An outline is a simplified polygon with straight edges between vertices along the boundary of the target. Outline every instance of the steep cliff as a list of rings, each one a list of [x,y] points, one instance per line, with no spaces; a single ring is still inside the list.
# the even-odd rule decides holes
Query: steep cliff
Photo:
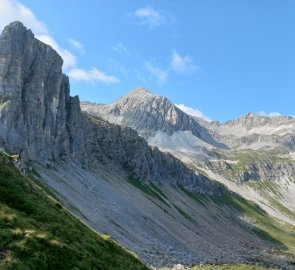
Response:
[[[69,109],[67,108],[72,100],[69,96],[69,85],[67,77],[61,73],[62,59],[53,49],[34,38],[33,33],[18,22],[14,22],[5,28],[0,38],[0,94],[2,102],[0,114],[0,137],[13,152],[20,152],[24,155],[30,158],[44,163],[49,160],[56,158],[62,153],[69,155],[69,142],[70,138],[66,125],[66,120]]]

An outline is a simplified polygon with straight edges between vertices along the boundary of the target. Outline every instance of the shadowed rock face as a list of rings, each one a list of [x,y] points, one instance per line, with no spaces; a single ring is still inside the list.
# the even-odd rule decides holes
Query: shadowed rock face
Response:
[[[0,38],[0,95],[2,100],[7,102],[2,107],[0,118],[1,123],[0,130],[0,134],[1,138],[12,151],[21,152],[28,154],[30,158],[43,162],[58,157],[60,153],[68,154],[69,148],[69,135],[66,129],[65,122],[67,114],[66,106],[70,103],[71,99],[69,96],[69,85],[67,77],[62,74],[61,69],[63,61],[59,55],[50,47],[35,39],[31,31],[26,29],[20,22],[14,22],[5,28]]]
[[[62,59],[51,47],[35,39],[31,31],[26,29],[20,22],[14,22],[5,28],[0,37],[0,138],[12,152],[20,152],[24,158],[39,162],[44,165],[54,161],[74,161],[86,168],[93,169],[113,170],[125,176],[132,176],[142,181],[165,181],[170,183],[183,185],[191,189],[210,192],[218,189],[216,185],[203,176],[197,176],[182,163],[171,155],[162,153],[156,148],[152,148],[130,128],[122,128],[85,114],[81,113],[79,97],[70,97],[69,92],[70,87],[68,78],[62,72]]]

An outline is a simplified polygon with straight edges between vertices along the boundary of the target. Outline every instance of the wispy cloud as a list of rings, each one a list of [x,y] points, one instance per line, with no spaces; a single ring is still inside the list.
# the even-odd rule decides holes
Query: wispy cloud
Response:
[[[58,54],[60,54],[64,61],[63,67],[65,71],[76,67],[76,57],[70,52],[66,49],[60,47],[58,43],[56,42],[52,36],[45,34],[36,34],[36,38],[45,43],[49,45],[55,50],[56,50]]]
[[[26,7],[17,1],[15,0],[0,0],[0,7],[1,5],[0,14],[0,28],[1,30],[8,24],[16,20],[21,21],[27,26],[32,29],[33,29],[34,32],[39,34],[44,33],[48,34],[48,30],[45,24],[39,21],[30,9]]]
[[[186,74],[190,74],[198,70],[200,70],[200,67],[194,64],[192,59],[190,56],[186,55],[187,56],[182,56],[176,51],[174,51],[171,57],[171,61],[168,65],[166,69],[161,69],[155,65],[148,61],[145,62],[145,69],[150,73],[157,78],[157,83],[162,83],[166,82],[168,78],[171,73]]]
[[[86,52],[84,51],[84,47],[83,43],[80,42],[72,38],[69,38],[68,41],[73,47],[82,53]]]
[[[71,74],[73,79],[93,82],[98,81],[102,81],[107,83],[118,82],[119,80],[112,76],[107,76],[101,71],[96,68],[91,69],[90,71],[86,71],[82,69],[77,68],[77,63],[76,56],[66,49],[61,47],[55,39],[50,35],[47,27],[44,23],[37,19],[34,13],[28,8],[16,0],[0,0],[0,32],[7,25],[12,22],[17,20],[22,22],[25,26],[31,29],[34,33],[36,38],[49,45],[60,54],[64,61],[63,66],[63,70],[69,74]],[[75,47],[78,49],[83,49],[83,44],[73,39],[67,40]]]
[[[174,51],[172,55],[171,62],[171,69],[176,72],[179,73],[190,73],[200,69],[198,66],[194,65],[191,57],[187,55],[186,56],[182,56],[176,51]]]
[[[213,120],[212,119],[204,114],[204,113],[197,109],[194,109],[183,104],[175,104],[176,108],[177,107],[184,112],[190,115],[198,117],[203,119],[204,120],[209,122]]]
[[[275,117],[282,116],[282,114],[278,112],[273,112],[267,113],[263,111],[261,111],[257,113],[257,115],[262,116],[271,117]]]
[[[163,24],[165,20],[165,17],[158,11],[157,11],[149,5],[145,5],[147,6],[140,8],[133,13],[133,15],[139,19],[140,19],[141,23],[149,27],[150,28],[154,28],[159,26]]]
[[[113,50],[119,53],[123,54],[127,54],[129,53],[127,48],[126,45],[125,47],[123,43],[119,42],[114,46],[112,48]]]
[[[129,73],[129,69],[121,63],[114,59],[111,58],[107,60],[108,66],[108,70],[114,72],[118,73],[118,72],[124,75],[125,76]]]
[[[91,70],[85,70],[76,68],[72,70],[68,73],[69,77],[76,81],[92,82],[93,83],[97,81],[107,83],[118,83],[119,81],[116,77],[109,75],[107,75],[101,71],[96,68],[92,68]]]
[[[39,21],[31,10],[19,2],[15,0],[0,0],[0,30],[2,30],[5,26],[13,21],[17,20],[22,22],[25,26],[31,28],[34,33],[38,39],[47,44],[53,47],[62,57],[64,61],[64,66],[62,67],[66,70],[71,68],[75,66],[76,62],[76,58],[72,53],[65,49],[60,47],[51,35],[50,35],[46,25],[43,22]]]
[[[168,72],[158,67],[147,61],[146,63],[145,61],[145,66],[144,64],[146,70],[157,79],[157,83],[161,84],[165,82],[166,82],[168,76]]]

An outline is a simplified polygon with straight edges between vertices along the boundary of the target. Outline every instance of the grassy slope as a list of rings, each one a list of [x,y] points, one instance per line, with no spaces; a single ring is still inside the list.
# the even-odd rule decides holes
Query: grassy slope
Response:
[[[253,202],[245,199],[237,195],[231,195],[233,196],[226,195],[215,197],[217,196],[208,196],[195,192],[191,192],[182,187],[175,186],[175,189],[180,191],[191,198],[197,203],[205,207],[218,207],[222,212],[227,206],[237,211],[237,214],[247,221],[249,224],[253,225],[252,230],[258,237],[277,245],[277,251],[283,252],[295,262],[295,227],[286,223],[285,224],[268,215],[257,205]],[[128,182],[143,192],[152,199],[156,199],[167,204],[167,202],[185,216],[189,216],[186,212],[170,201],[164,193],[159,188],[152,184],[150,185],[143,185],[137,180],[130,178],[129,177]]]
[[[283,223],[268,215],[254,203],[237,196],[206,197],[204,199],[200,195],[186,191],[187,194],[194,198],[197,203],[206,204],[214,203],[223,209],[225,207],[231,207],[240,213],[240,216],[253,226],[252,230],[257,236],[266,241],[268,241],[274,244],[273,248],[265,251],[271,254],[274,254],[281,257],[291,265],[295,265],[295,227],[287,223]],[[257,266],[245,266],[241,265],[235,266],[225,265],[221,268],[221,266],[208,265],[206,266],[193,268],[194,270],[201,269],[263,269],[265,268],[254,268]]]
[[[231,196],[225,195],[217,197],[213,196],[208,196],[195,192],[191,192],[182,187],[175,187],[176,190],[181,192],[190,197],[196,203],[205,207],[220,208],[220,215],[227,207],[234,209],[238,215],[252,225],[252,231],[259,237],[264,240],[274,244],[273,248],[266,250],[267,253],[278,255],[282,257],[292,265],[295,265],[295,227],[291,225],[283,223],[268,215],[258,206],[252,202],[244,199],[239,196]],[[165,194],[158,188],[155,190],[154,185],[144,185],[135,179],[129,178],[128,182],[143,192],[153,200],[158,199],[158,202],[165,200],[165,204],[168,202],[183,215],[192,221],[189,215],[185,210],[180,208],[169,200]],[[192,269],[267,269],[262,267],[246,265],[204,265]],[[255,264],[259,258],[253,258]]]
[[[0,155],[0,269],[73,269],[101,269],[105,270],[126,269],[148,269],[135,257],[106,236],[100,235],[94,232],[72,215],[65,209],[46,191],[40,185],[32,176],[24,178],[19,174],[11,163],[2,155]]]
[[[267,161],[273,163],[273,164],[286,162],[289,163],[294,163],[295,161],[287,157],[279,150],[274,149],[268,150],[256,150],[248,149],[233,151],[226,151],[218,149],[214,149],[213,152],[216,158],[224,160],[230,160],[236,163],[231,163],[231,170],[227,173],[230,180],[235,180],[236,176],[241,173],[245,171],[249,171],[249,167],[251,164],[258,165],[262,160]]]
[[[229,197],[224,196],[224,197],[218,199],[214,198],[212,199],[220,206],[224,205],[230,206],[240,212],[242,217],[247,220],[247,222],[253,225],[253,230],[259,237],[263,239],[271,242],[277,245],[277,250],[286,252],[286,255],[291,256],[294,261],[295,259],[295,227],[291,225],[283,223],[268,215],[260,208],[254,203],[246,200],[239,197]]]

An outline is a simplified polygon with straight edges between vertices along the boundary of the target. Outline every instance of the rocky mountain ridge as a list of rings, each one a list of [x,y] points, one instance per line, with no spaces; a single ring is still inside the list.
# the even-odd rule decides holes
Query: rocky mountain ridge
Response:
[[[210,123],[204,122],[203,123],[215,139],[224,143],[230,148],[237,149],[242,149],[249,148],[253,149],[266,148],[284,148],[285,150],[294,151],[294,147],[295,119],[290,116],[281,116],[269,117],[256,115],[252,113],[248,113],[248,114],[222,124],[215,122]]]
[[[148,140],[150,137],[154,137],[158,132],[162,132],[171,135],[175,132],[190,131],[193,135],[206,143],[221,147],[221,144],[215,141],[203,126],[202,126],[190,116],[184,113],[166,98],[161,96],[156,95],[143,88],[135,88],[129,93],[114,103],[106,105],[99,104],[95,104],[88,102],[81,102],[82,110],[86,111],[92,114],[103,115],[104,119],[112,123],[116,123],[121,125],[130,127],[138,131],[141,136]]]
[[[294,158],[295,140],[295,118],[282,116],[274,117],[259,116],[252,113],[222,124],[216,121],[208,122],[197,117],[187,116],[200,126],[204,133],[211,136],[217,144],[212,144],[195,135],[187,125],[183,130],[175,129],[169,133],[162,129],[157,124],[153,124],[153,119],[165,119],[165,110],[155,108],[155,117],[149,119],[153,132],[148,138],[149,144],[157,146],[160,150],[169,152],[186,163],[197,172],[201,172],[212,176],[211,172],[220,180],[219,175],[227,180],[221,182],[247,198],[255,201],[269,213],[295,224],[294,218],[285,217],[280,214],[280,210],[273,210],[268,207],[270,201],[275,202],[293,211],[295,202],[291,195],[295,187],[295,162]],[[137,130],[138,124],[145,123],[145,117],[137,118],[132,118],[134,114],[146,107],[151,106],[150,97],[156,98],[157,96],[143,89],[137,89],[116,102],[109,105],[101,105],[82,103],[82,109],[112,122],[120,121],[126,125],[136,129],[140,134],[147,134],[149,126],[145,126],[144,132],[141,128]],[[241,186],[245,184],[252,193],[246,192]],[[131,95],[132,106],[123,101],[129,100]],[[173,108],[174,104],[166,103],[166,107]],[[267,182],[272,188],[259,184]],[[262,196],[267,198],[262,203],[261,199]],[[116,114],[114,108],[119,108]],[[128,115],[128,110],[133,110]],[[180,115],[186,115],[183,111]],[[248,195],[253,193],[257,195]],[[261,194],[263,188],[263,196]]]
[[[54,162],[55,160],[74,161],[89,169],[104,169],[111,168],[126,177],[131,176],[144,182],[149,181],[157,182],[162,181],[169,181],[175,184],[183,184],[189,188],[202,189],[209,191],[215,189],[211,181],[207,181],[204,176],[197,176],[183,164],[171,155],[162,153],[156,148],[150,148],[144,140],[138,136],[135,131],[127,127],[122,128],[82,113],[80,109],[79,98],[69,96],[70,87],[68,78],[62,72],[62,59],[51,47],[34,38],[33,33],[18,22],[14,22],[5,28],[0,37],[0,95],[2,101],[0,115],[0,139],[5,143],[5,147],[12,152],[21,153],[23,158],[33,160],[45,165]]]

